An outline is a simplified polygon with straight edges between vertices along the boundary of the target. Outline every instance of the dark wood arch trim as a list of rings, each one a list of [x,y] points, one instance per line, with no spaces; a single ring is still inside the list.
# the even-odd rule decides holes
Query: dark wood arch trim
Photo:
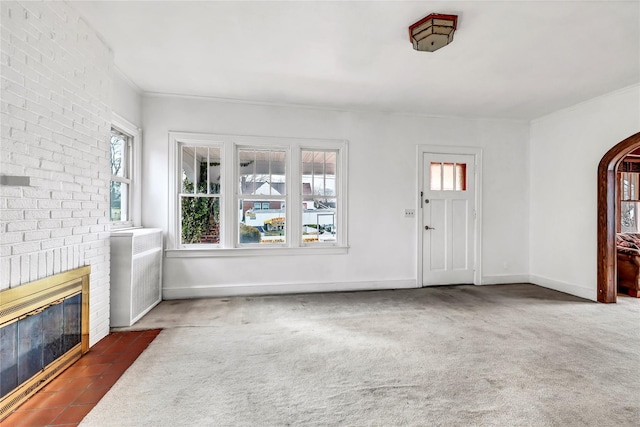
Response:
[[[597,263],[597,301],[605,303],[616,303],[616,250],[615,245],[616,223],[616,202],[617,198],[616,189],[616,174],[617,166],[624,156],[640,146],[640,133],[636,133],[619,143],[607,152],[601,160],[598,169],[598,219],[597,242],[598,246]]]

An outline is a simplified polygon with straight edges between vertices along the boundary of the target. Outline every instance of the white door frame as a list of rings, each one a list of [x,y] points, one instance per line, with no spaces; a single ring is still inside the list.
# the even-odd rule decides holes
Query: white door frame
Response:
[[[474,238],[475,244],[474,251],[474,277],[473,281],[474,285],[480,285],[482,276],[481,272],[482,266],[482,180],[482,149],[476,147],[429,145],[417,145],[417,186],[418,190],[417,195],[416,215],[417,219],[417,252],[418,256],[417,265],[417,287],[422,287],[423,279],[423,244],[424,234],[422,231],[424,227],[423,220],[422,209],[424,205],[424,201],[422,195],[424,192],[423,186],[424,180],[424,154],[461,154],[474,156],[475,162],[475,199],[473,208],[476,213],[474,231]]]

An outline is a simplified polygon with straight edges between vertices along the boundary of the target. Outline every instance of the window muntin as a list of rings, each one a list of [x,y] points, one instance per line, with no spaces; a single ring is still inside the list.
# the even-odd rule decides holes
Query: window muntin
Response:
[[[180,149],[181,179],[181,188],[179,196],[180,220],[180,244],[185,245],[218,245],[220,241],[221,219],[222,175],[221,171],[222,159],[222,149],[218,146],[198,146],[182,145]]]
[[[242,245],[248,244],[279,245],[286,244],[286,211],[283,206],[287,203],[287,154],[286,150],[243,147],[238,147],[237,154],[238,194],[240,210],[237,232],[238,243]]]
[[[338,150],[318,150],[302,149],[301,154],[301,184],[302,210],[301,214],[302,226],[302,243],[307,244],[326,242],[335,242],[337,238],[337,224],[336,217],[338,206],[337,175],[337,166]]]
[[[130,208],[131,199],[130,194],[131,179],[132,137],[112,127],[110,138],[110,164],[111,170],[110,193],[110,220],[115,223],[127,223],[131,221]]]

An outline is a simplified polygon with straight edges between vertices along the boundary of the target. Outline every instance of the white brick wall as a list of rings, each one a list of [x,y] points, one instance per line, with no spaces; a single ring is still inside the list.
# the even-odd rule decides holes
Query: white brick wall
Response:
[[[109,149],[111,76],[113,60],[111,51],[71,6],[65,2],[4,1],[0,2],[1,14],[1,46],[0,53],[1,111],[0,174],[30,177],[30,187],[0,186],[0,290],[18,286],[37,279],[85,265],[91,265],[90,314],[90,340],[92,345],[109,332]]]

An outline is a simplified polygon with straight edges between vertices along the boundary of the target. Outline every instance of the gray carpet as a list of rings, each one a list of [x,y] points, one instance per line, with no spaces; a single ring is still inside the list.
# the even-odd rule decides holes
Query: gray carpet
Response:
[[[640,300],[619,297],[619,305],[597,304],[531,285],[463,286],[409,290],[177,301],[165,301],[137,324],[137,328],[166,328],[84,420],[80,426],[273,426],[300,425],[401,426],[640,426]]]

